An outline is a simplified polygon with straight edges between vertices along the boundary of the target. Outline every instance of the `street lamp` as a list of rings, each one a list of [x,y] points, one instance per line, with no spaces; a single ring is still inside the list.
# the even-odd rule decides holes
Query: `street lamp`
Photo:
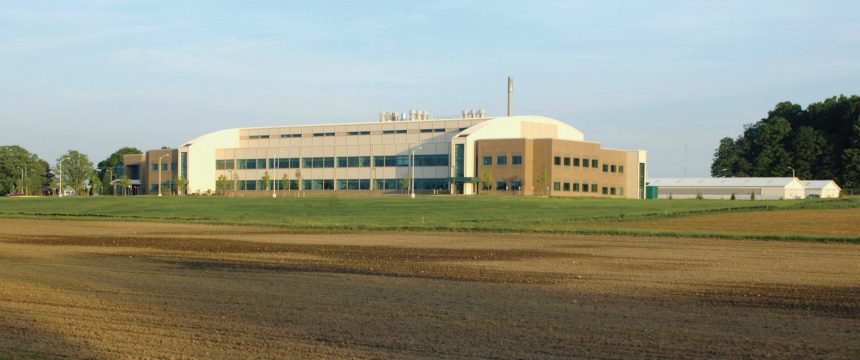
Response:
[[[63,171],[62,166],[65,161],[69,159],[65,156],[60,159],[58,166],[59,172],[59,197],[63,197],[64,195],[62,178],[63,176]]]
[[[108,171],[110,175],[110,181],[109,183],[111,184],[113,195],[116,196],[116,187],[114,183],[113,184],[114,176],[113,169],[106,169],[107,173]]]
[[[161,155],[158,160],[158,197],[162,197],[162,160],[164,157],[168,157],[171,155],[168,153]]]
[[[410,192],[411,192],[410,196],[411,198],[415,198],[415,189],[414,185],[415,175],[415,148],[413,148],[411,152],[411,163],[412,167],[411,171]],[[424,147],[420,146],[416,149],[421,149]]]
[[[792,178],[795,178],[795,170],[794,168],[789,166],[788,168],[792,170]]]
[[[272,168],[273,169],[272,182],[271,180],[272,188],[272,197],[275,198],[277,197],[277,185],[276,187],[277,181],[277,173],[276,171],[279,166],[278,162],[279,162],[278,158],[279,154],[276,153],[275,156]]]

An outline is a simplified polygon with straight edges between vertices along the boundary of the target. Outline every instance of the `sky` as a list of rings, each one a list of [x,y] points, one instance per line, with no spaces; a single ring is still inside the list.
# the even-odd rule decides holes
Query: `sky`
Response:
[[[504,115],[506,108],[506,76],[514,76],[514,115],[542,115],[561,120],[585,132],[586,140],[600,142],[604,147],[647,150],[651,177],[706,177],[720,137],[740,135],[744,125],[760,120],[781,100],[805,105],[836,95],[860,94],[860,3],[856,1],[466,1],[133,1],[113,0],[0,1],[0,145],[20,145],[52,163],[70,148],[86,153],[95,164],[123,145],[147,150],[164,146],[177,147],[185,141],[222,128],[375,121],[380,111],[429,110],[431,117],[459,115],[462,109],[486,109],[489,115]]]

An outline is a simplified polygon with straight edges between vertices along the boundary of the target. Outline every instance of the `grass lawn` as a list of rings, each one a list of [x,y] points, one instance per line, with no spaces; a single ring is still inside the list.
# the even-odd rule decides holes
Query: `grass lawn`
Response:
[[[529,232],[565,232],[646,235],[650,234],[707,236],[722,233],[718,231],[698,232],[694,229],[668,231],[617,226],[619,221],[650,220],[685,216],[744,211],[851,208],[860,207],[860,199],[756,201],[696,200],[668,200],[652,201],[616,199],[514,197],[465,197],[429,196],[410,199],[404,196],[354,197],[302,197],[282,196],[276,199],[265,197],[243,198],[186,196],[161,198],[149,196],[125,197],[100,196],[84,198],[0,198],[0,217],[76,218],[87,219],[153,221],[275,226],[303,230],[347,231],[352,230],[419,230]],[[796,234],[795,238],[802,238],[809,234]]]

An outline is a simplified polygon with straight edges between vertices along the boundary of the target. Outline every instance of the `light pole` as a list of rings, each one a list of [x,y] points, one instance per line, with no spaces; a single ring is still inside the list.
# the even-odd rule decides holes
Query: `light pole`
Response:
[[[168,157],[171,155],[168,153],[161,155],[158,160],[158,197],[162,197],[162,160],[164,157]]]
[[[412,167],[411,171],[410,192],[410,196],[411,198],[415,198],[415,189],[414,185],[415,175],[415,148],[413,148],[411,152],[411,163]],[[416,149],[422,149],[422,146],[420,146]]]
[[[792,170],[792,178],[795,178],[795,170],[794,168],[789,166],[788,168]]]
[[[113,184],[114,176],[113,169],[106,169],[107,172],[109,172],[110,176],[109,175],[110,183],[112,190],[114,196],[116,196],[116,188],[114,182]]]
[[[63,197],[64,195],[62,178],[63,176],[63,171],[62,166],[65,161],[69,159],[65,157],[62,157],[58,165],[59,173],[59,197]]]
[[[275,156],[272,168],[273,168],[272,182],[272,197],[275,198],[277,197],[276,185],[277,180],[276,171],[279,166],[278,161],[278,155],[280,155],[276,153]]]

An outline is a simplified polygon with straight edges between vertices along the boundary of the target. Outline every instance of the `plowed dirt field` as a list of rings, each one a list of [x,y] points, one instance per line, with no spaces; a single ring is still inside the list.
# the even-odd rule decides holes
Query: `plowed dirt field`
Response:
[[[133,357],[184,358],[427,358],[450,357],[512,358],[732,358],[741,357],[860,359],[860,245],[765,241],[521,234],[453,233],[294,233],[272,228],[142,223],[0,219],[0,358],[126,358]]]

